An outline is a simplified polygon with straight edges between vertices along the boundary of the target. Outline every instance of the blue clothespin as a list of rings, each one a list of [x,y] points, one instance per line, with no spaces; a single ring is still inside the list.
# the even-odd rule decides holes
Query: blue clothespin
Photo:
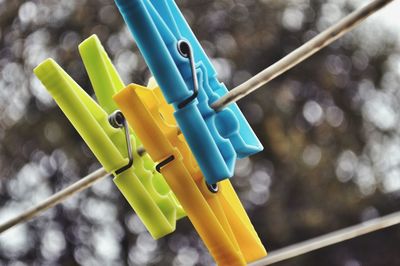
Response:
[[[224,84],[218,81],[216,71],[173,0],[115,0],[118,7],[150,69],[161,89],[168,103],[173,104],[175,111],[174,115],[208,183],[213,184],[232,176],[237,158],[244,158],[261,151],[263,147],[236,104],[232,104],[219,112],[215,112],[210,106],[228,91]]]

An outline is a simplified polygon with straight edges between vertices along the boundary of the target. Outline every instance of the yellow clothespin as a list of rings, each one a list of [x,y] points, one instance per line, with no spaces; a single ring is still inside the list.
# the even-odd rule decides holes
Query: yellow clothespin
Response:
[[[256,233],[229,180],[224,180],[214,187],[207,184],[183,135],[180,131],[173,115],[173,107],[167,103],[155,81],[151,79],[147,88],[132,83],[113,97],[116,102],[147,151],[154,161],[158,163],[157,168],[162,174],[182,205],[189,218],[211,253],[218,265],[242,265],[266,256],[266,251]]]

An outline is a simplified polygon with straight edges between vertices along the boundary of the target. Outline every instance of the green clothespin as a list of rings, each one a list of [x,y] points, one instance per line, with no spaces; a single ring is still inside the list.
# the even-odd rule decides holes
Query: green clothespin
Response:
[[[112,100],[112,95],[125,87],[97,37],[93,35],[82,43],[79,49],[102,108],[52,59],[47,59],[34,69],[35,73],[103,166],[109,172],[115,174],[114,182],[140,218],[155,240],[174,231],[177,220],[185,216],[184,211],[161,175],[155,171],[155,164],[147,154],[139,155],[136,151],[140,144],[133,132],[129,129],[123,116],[116,110],[116,106]]]

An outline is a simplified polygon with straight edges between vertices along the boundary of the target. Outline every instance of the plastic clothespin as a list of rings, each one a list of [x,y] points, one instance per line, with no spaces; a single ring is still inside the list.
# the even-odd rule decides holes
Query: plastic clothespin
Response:
[[[139,141],[129,128],[121,112],[117,112],[109,116],[114,110],[115,105],[111,100],[112,93],[122,89],[124,85],[115,69],[96,36],[92,36],[81,44],[79,48],[94,88],[97,90],[102,87],[110,88],[109,94],[99,94],[100,103],[105,106],[103,110],[53,59],[47,59],[34,69],[36,75],[47,89],[67,117],[85,141],[89,147],[106,170],[115,176],[114,182],[135,211],[153,237],[157,239],[174,231],[177,219],[185,216],[184,211],[162,176],[154,170],[155,164],[147,154],[138,155],[137,151]]]
[[[155,81],[152,78],[147,88],[135,84],[131,84],[120,92],[115,95],[114,99],[136,133],[142,142],[145,148],[154,161],[158,162],[157,170],[161,172],[179,200],[197,231],[205,243],[218,265],[244,265],[265,256],[266,252],[234,190],[229,180],[225,180],[215,185],[208,185],[205,180],[187,143],[178,126],[173,114],[173,107],[167,103]]]
[[[173,104],[175,111],[174,115],[208,183],[212,185],[233,175],[236,159],[246,157],[261,151],[263,147],[236,104],[232,104],[217,113],[209,106],[228,91],[224,84],[218,81],[216,71],[173,0],[115,0],[118,7],[150,69],[161,89],[168,103]]]

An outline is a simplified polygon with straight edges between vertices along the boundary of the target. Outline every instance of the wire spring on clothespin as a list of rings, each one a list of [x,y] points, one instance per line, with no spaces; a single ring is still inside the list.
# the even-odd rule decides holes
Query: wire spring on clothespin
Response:
[[[129,133],[129,127],[127,122],[122,112],[118,110],[115,110],[108,118],[109,123],[115,128],[124,128],[125,135],[127,147],[128,155],[128,164],[115,171],[116,174],[119,174],[125,171],[131,167],[132,167],[134,158],[133,160],[132,146]]]

